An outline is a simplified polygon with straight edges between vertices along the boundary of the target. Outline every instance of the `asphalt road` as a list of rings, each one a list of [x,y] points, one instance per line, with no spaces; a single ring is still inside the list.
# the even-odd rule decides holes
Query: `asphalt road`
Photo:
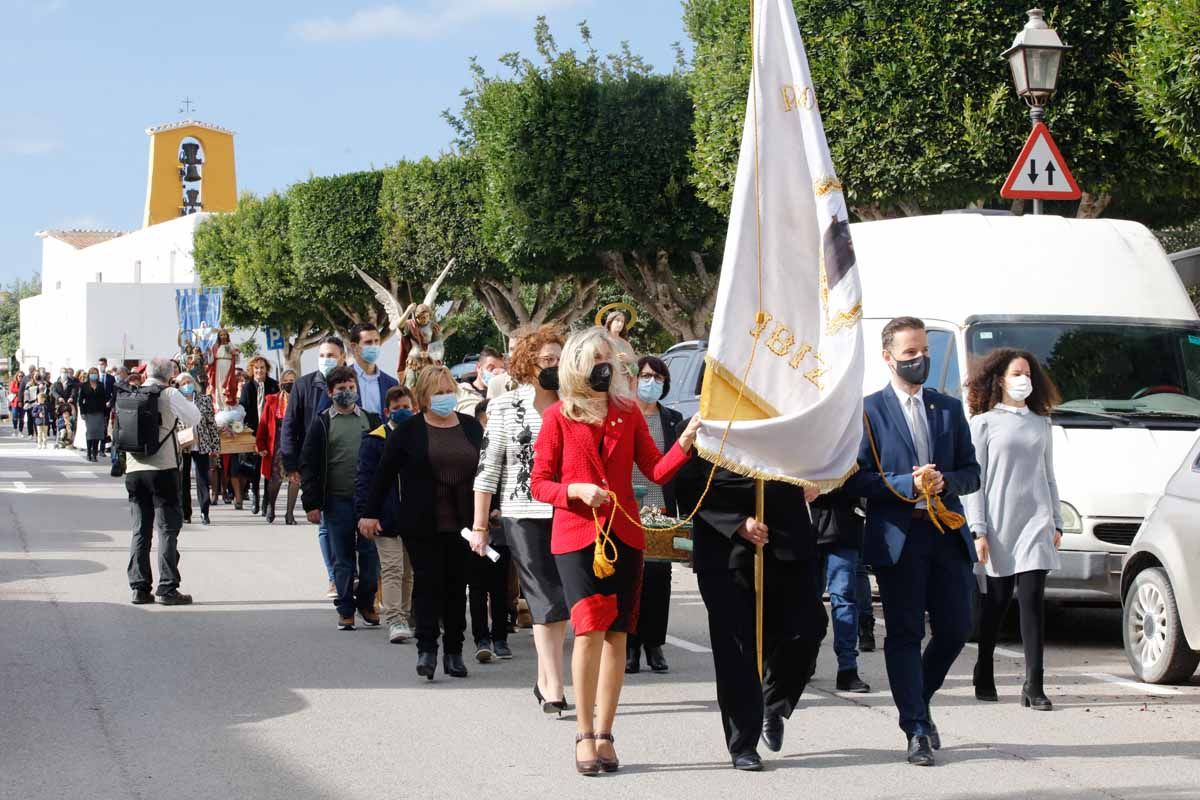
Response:
[[[964,652],[934,707],[946,745],[934,770],[907,766],[879,652],[861,656],[861,671],[875,693],[845,696],[833,691],[834,658],[827,639],[816,679],[787,727],[784,750],[758,775],[729,769],[716,708],[704,610],[690,572],[675,568],[668,676],[643,673],[628,680],[615,731],[623,769],[617,775],[585,780],[573,772],[573,719],[546,720],[532,701],[533,649],[527,630],[511,637],[514,661],[472,668],[469,679],[417,679],[413,645],[389,645],[382,630],[336,631],[312,526],[271,526],[226,506],[215,507],[212,527],[187,526],[181,538],[183,589],[197,597],[192,607],[131,606],[124,573],[129,538],[127,505],[121,485],[73,452],[38,451],[6,428],[0,436],[0,798],[209,798],[516,797],[693,798],[755,796],[842,798],[1200,798],[1200,679],[1183,688],[1150,687],[1134,683],[1121,651],[1116,609],[1050,608],[1047,690],[1057,705],[1050,715],[1023,710],[1016,702],[1023,670],[1013,630],[996,664],[1002,703],[977,704],[971,690],[972,649]]]

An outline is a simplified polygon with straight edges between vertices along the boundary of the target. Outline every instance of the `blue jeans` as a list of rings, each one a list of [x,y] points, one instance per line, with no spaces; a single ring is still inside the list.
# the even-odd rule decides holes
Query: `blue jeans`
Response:
[[[344,618],[352,618],[358,610],[373,612],[375,596],[379,582],[380,568],[379,556],[374,542],[357,534],[355,505],[352,498],[328,497],[324,508],[323,519],[328,527],[328,540],[333,553],[333,571],[337,597],[334,602],[340,616]],[[357,573],[359,584],[355,593],[354,580]]]
[[[856,598],[857,568],[861,557],[857,550],[845,548],[828,548],[823,554],[824,578],[830,600],[834,646],[838,664],[838,671],[857,670],[857,649],[859,608]]]
[[[334,557],[332,548],[329,537],[329,529],[325,513],[322,513],[318,527],[318,542],[326,568],[329,582],[334,582]]]

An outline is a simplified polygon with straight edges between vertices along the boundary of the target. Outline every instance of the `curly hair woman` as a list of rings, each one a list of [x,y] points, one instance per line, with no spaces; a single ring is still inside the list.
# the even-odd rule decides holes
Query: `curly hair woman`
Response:
[[[1020,626],[1025,655],[1026,674],[1022,695],[1022,705],[1047,712],[1053,708],[1043,689],[1044,595],[1048,571],[1058,569],[1062,522],[1053,465],[1051,411],[1060,401],[1060,394],[1033,354],[1009,348],[994,350],[978,364],[967,384],[971,434],[981,469],[981,490],[964,498],[968,521],[980,560],[987,570],[987,593],[983,602],[977,662],[973,676],[977,700],[998,701],[993,669],[993,655],[999,629],[1016,587],[1020,611]]]

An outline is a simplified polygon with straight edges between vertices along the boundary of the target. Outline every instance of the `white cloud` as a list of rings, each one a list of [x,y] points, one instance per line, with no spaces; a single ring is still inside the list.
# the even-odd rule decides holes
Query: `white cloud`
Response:
[[[59,142],[48,139],[26,138],[14,138],[0,138],[0,153],[11,155],[41,155],[51,153],[59,148]]]
[[[427,39],[440,37],[458,27],[497,17],[531,17],[556,9],[580,4],[581,0],[428,0],[418,7],[393,4],[378,5],[357,11],[344,18],[323,17],[300,21],[292,26],[293,33],[306,40],[315,42],[368,40],[373,39]]]

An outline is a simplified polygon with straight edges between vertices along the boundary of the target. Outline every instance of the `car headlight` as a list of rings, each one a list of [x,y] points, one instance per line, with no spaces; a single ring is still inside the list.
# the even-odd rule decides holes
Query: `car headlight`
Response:
[[[1060,511],[1062,519],[1062,527],[1063,533],[1080,534],[1083,532],[1083,525],[1081,516],[1075,508],[1070,504],[1066,502],[1060,502]]]

